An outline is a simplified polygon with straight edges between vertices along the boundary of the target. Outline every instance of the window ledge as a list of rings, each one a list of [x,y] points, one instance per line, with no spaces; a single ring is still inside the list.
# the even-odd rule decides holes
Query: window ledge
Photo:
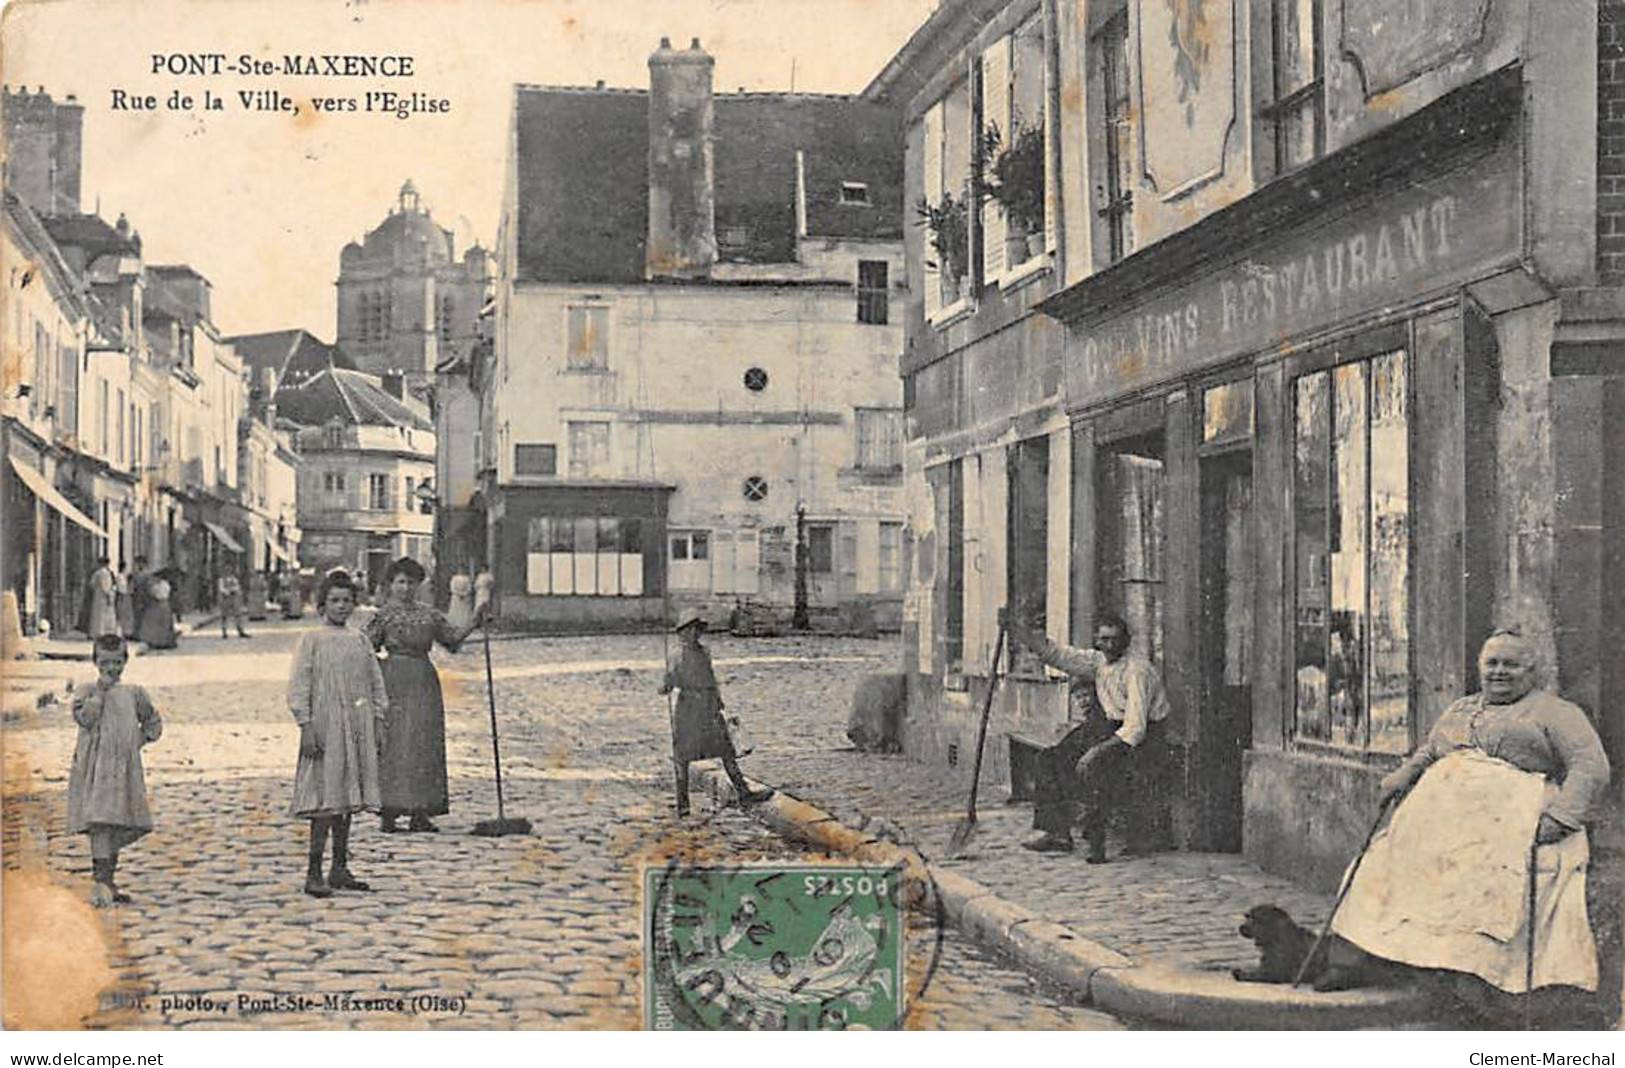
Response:
[[[938,329],[944,329],[956,322],[969,317],[974,312],[974,305],[972,300],[968,295],[962,297],[953,303],[940,309],[928,317],[929,324]]]
[[[1051,253],[1045,252],[1026,261],[1015,268],[1002,274],[997,281],[1002,291],[1009,292],[1019,289],[1050,273],[1051,269]]]

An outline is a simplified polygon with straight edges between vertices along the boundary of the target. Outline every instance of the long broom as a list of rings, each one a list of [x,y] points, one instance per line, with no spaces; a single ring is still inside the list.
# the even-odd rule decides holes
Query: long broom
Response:
[[[490,715],[498,815],[495,819],[484,820],[477,823],[472,832],[475,836],[494,837],[531,834],[532,826],[529,820],[521,817],[508,818],[505,814],[497,714],[494,696],[494,683],[488,626],[482,623],[482,631],[489,711]]]
[[[980,775],[994,692],[997,686],[999,666],[1006,643],[1006,629],[1002,612],[989,673],[987,689],[983,700],[966,815],[960,820],[951,837],[947,849],[947,856],[952,857],[961,856],[975,834],[977,821],[976,809]]]

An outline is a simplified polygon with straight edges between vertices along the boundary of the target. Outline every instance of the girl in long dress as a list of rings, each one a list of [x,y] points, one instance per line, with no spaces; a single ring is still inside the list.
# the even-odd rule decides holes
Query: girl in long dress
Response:
[[[445,615],[415,599],[426,572],[416,561],[404,557],[389,565],[383,581],[386,598],[365,630],[374,647],[385,653],[381,671],[389,697],[390,719],[380,760],[381,830],[394,833],[400,815],[410,816],[408,831],[433,832],[438,830],[431,817],[449,812],[443,696],[438,674],[428,655],[436,641],[453,653],[485,617],[485,606],[478,608],[462,627],[453,626]]]
[[[739,768],[734,744],[722,715],[724,707],[708,650],[700,643],[708,624],[701,613],[689,609],[680,617],[675,629],[682,642],[669,665],[660,693],[678,692],[674,710],[673,739],[677,815],[686,816],[689,811],[688,782],[690,761],[719,757],[742,805],[758,803],[773,796],[773,789],[752,790]]]
[[[71,710],[80,731],[70,771],[67,802],[68,830],[90,835],[94,883],[90,902],[97,908],[130,901],[130,897],[118,889],[114,878],[121,849],[153,830],[140,752],[143,746],[157,740],[162,732],[162,721],[143,687],[120,683],[128,657],[125,640],[119,635],[103,635],[96,640],[94,658],[99,677],[94,686],[76,697]]]
[[[302,634],[291,668],[288,700],[291,713],[301,730],[291,814],[311,820],[306,894],[326,898],[336,890],[369,890],[369,885],[353,876],[348,865],[351,822],[354,813],[380,807],[377,749],[389,703],[378,663],[365,636],[346,625],[355,605],[356,588],[348,573],[338,569],[325,576],[317,593],[326,626]],[[325,880],[321,867],[328,837],[333,839],[332,865]]]

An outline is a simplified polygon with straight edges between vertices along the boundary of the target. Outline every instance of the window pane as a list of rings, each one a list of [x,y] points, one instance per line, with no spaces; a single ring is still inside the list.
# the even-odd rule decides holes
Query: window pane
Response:
[[[812,526],[807,528],[808,568],[811,573],[826,574],[832,570],[832,529],[827,526]]]
[[[641,520],[633,518],[620,520],[620,552],[624,554],[641,554],[643,550]]]
[[[1215,386],[1206,390],[1203,397],[1204,412],[1203,443],[1219,443],[1250,438],[1253,432],[1253,384],[1251,378]]]
[[[673,535],[670,540],[671,560],[676,561],[685,561],[689,559],[689,541],[687,535]]]
[[[574,551],[578,554],[588,554],[596,552],[597,546],[597,519],[590,517],[585,517],[574,520],[575,532],[575,540]]]
[[[705,532],[696,532],[691,535],[692,558],[696,560],[704,560],[709,558],[709,535]]]
[[[1374,749],[1401,753],[1409,749],[1408,713],[1409,707],[1408,561],[1408,425],[1406,353],[1401,351],[1381,356],[1372,362],[1371,417],[1371,606],[1370,745]]]
[[[551,551],[557,553],[569,553],[574,551],[574,537],[575,525],[572,520],[565,518],[554,518],[551,523]]]
[[[1331,443],[1331,465],[1330,640],[1328,655],[1328,695],[1331,719],[1331,740],[1337,744],[1363,745],[1365,741],[1365,687],[1367,534],[1368,530],[1366,364],[1339,365],[1333,372],[1333,435]]]
[[[1315,46],[1315,0],[1274,0],[1277,59],[1277,98],[1284,97],[1315,80],[1314,52]]]
[[[1329,374],[1321,372],[1299,379],[1295,385],[1295,425],[1294,480],[1296,730],[1300,737],[1322,740],[1330,737],[1327,680],[1327,615],[1326,564],[1328,539],[1326,466],[1329,446]]]
[[[597,521],[597,546],[601,552],[612,553],[619,551],[620,541],[620,520],[615,517],[599,517]]]
[[[530,520],[528,525],[527,552],[534,553],[544,553],[550,551],[552,534],[550,517],[535,517]]]

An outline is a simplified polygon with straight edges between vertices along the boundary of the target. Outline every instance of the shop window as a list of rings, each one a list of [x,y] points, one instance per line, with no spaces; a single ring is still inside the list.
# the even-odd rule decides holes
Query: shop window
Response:
[[[900,566],[903,523],[883,521],[879,525],[878,556],[878,584],[880,593],[893,593],[900,592],[902,588],[902,578]]]
[[[886,261],[859,260],[857,268],[857,321],[864,324],[883,325],[888,323],[889,315],[888,265]]]
[[[549,443],[519,443],[514,446],[514,468],[516,476],[551,477],[557,475],[556,446]]]
[[[1250,440],[1253,434],[1253,381],[1249,378],[1210,387],[1203,392],[1203,426],[1202,441],[1204,445],[1218,446]]]
[[[1047,610],[1048,560],[1048,494],[1049,442],[1047,437],[1037,437],[1019,442],[1011,449],[1007,507],[1008,527],[1007,534],[1008,604],[1017,618],[1042,630]],[[1021,649],[1012,660],[1016,670],[1036,672],[1042,668],[1030,649]]]
[[[832,574],[833,570],[834,527],[828,524],[807,524],[805,530],[808,574],[820,576]]]
[[[1324,76],[1320,32],[1322,0],[1271,0],[1273,81],[1274,98],[1262,111],[1262,115],[1275,129],[1275,172],[1289,172],[1324,153]]]
[[[641,519],[603,516],[573,517],[546,516],[530,518],[527,529],[526,592],[533,595],[614,597],[643,595],[643,528]]]
[[[1097,551],[1098,571],[1097,599],[1100,610],[1122,616],[1132,631],[1132,650],[1159,663],[1162,657],[1166,529],[1165,506],[1166,475],[1162,434],[1153,434],[1103,446],[1097,463],[1098,489]]]
[[[1410,743],[1408,421],[1406,352],[1396,351],[1300,377],[1294,384],[1294,516],[1295,728],[1297,737],[1349,748],[1403,753]]]
[[[572,305],[567,308],[567,369],[573,371],[601,371],[607,368],[607,353],[609,309],[602,305]]]
[[[899,409],[857,408],[855,412],[856,446],[856,465],[859,469],[888,471],[901,469],[902,463],[902,413]]]
[[[602,477],[609,474],[609,423],[605,421],[572,421],[567,424],[569,439],[569,473],[572,478]]]
[[[1093,46],[1098,59],[1101,92],[1100,131],[1104,165],[1097,179],[1097,213],[1104,223],[1107,263],[1115,263],[1133,251],[1132,206],[1133,168],[1131,151],[1132,113],[1129,78],[1130,60],[1128,33],[1128,11],[1126,6],[1107,21],[1094,39]]]

